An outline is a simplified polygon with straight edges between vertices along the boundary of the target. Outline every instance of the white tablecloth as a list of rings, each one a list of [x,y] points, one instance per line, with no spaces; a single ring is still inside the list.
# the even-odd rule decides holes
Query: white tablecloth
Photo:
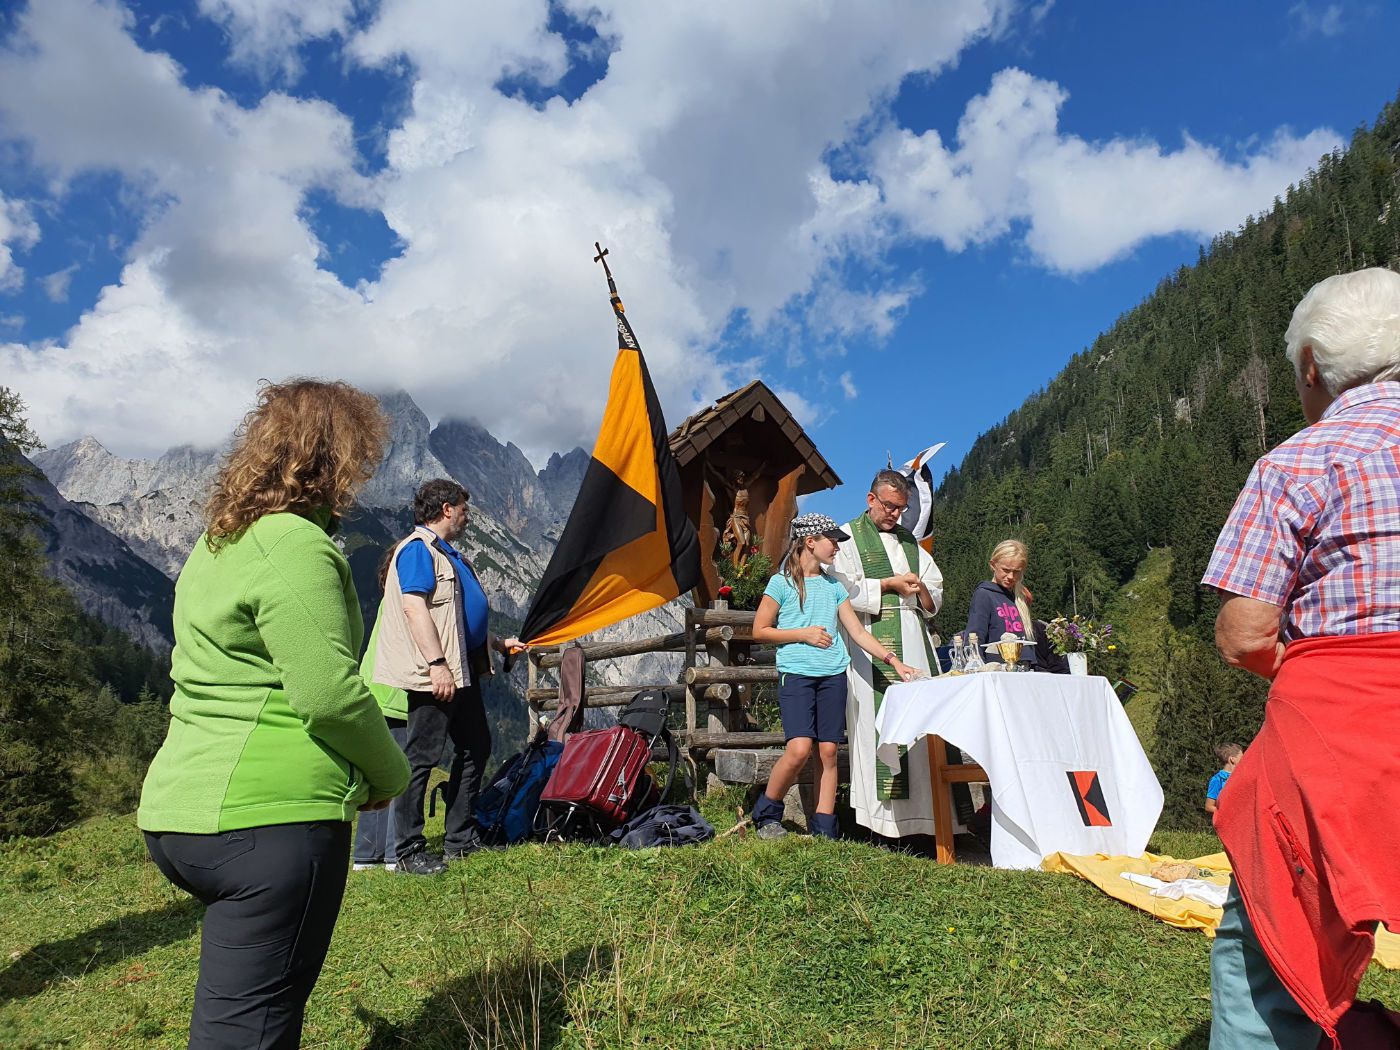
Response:
[[[992,794],[991,855],[997,868],[1036,868],[1050,852],[1140,856],[1154,829],[1164,801],[1161,787],[1117,696],[1104,677],[994,672],[902,683],[889,688],[874,723],[880,743],[876,754],[890,766],[897,766],[897,745],[912,745],[925,734],[937,734],[958,747],[987,772]]]

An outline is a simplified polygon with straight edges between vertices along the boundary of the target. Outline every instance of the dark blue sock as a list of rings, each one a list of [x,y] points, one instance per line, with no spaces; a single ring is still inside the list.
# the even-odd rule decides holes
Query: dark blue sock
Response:
[[[784,805],[782,801],[769,798],[765,793],[761,793],[753,809],[753,823],[757,828],[766,824],[781,820],[784,812]]]
[[[819,814],[813,814],[809,821],[809,830],[813,836],[835,839],[839,839],[840,833],[838,821],[835,814]]]

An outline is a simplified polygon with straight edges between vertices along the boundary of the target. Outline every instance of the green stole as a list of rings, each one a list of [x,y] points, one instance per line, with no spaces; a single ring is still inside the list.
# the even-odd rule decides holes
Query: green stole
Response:
[[[869,580],[880,580],[893,576],[894,571],[878,530],[867,514],[861,514],[847,525],[860,557],[863,575]],[[880,613],[869,625],[870,634],[904,660],[901,602],[901,596],[893,591],[881,595]],[[876,797],[882,801],[909,799],[909,771],[906,746],[899,746],[900,772],[896,774],[883,762],[876,758]],[[874,710],[878,713],[888,686],[899,682],[891,667],[871,659],[871,678],[874,694]],[[903,550],[909,570],[917,574],[919,565],[919,548],[913,534],[897,524],[891,531]],[[929,669],[937,666],[927,631],[921,631]]]

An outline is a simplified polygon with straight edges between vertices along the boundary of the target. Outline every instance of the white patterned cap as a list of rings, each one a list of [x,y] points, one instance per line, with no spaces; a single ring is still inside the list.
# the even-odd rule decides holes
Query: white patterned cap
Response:
[[[792,535],[795,540],[809,536],[825,535],[839,542],[849,540],[849,534],[842,530],[836,521],[827,515],[818,513],[808,513],[795,518],[792,523]]]

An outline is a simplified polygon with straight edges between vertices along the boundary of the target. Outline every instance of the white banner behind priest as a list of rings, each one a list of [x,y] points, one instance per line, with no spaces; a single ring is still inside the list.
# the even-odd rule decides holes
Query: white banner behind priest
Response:
[[[999,868],[1035,868],[1051,852],[1139,856],[1145,849],[1163,806],[1162,789],[1117,696],[1105,678],[1002,672],[949,677],[891,686],[878,714],[879,758],[888,763],[897,756],[897,745],[908,745],[933,732],[962,749],[987,772],[992,792],[991,860]]]

